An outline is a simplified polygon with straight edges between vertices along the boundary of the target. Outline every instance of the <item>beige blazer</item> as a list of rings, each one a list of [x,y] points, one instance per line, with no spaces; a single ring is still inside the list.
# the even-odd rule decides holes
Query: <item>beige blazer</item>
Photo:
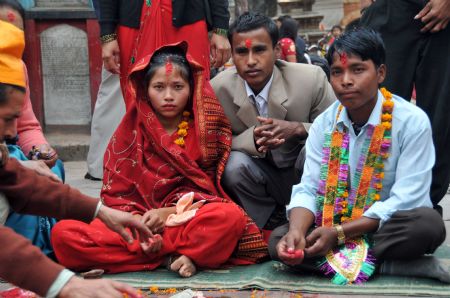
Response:
[[[319,67],[311,65],[287,62],[278,60],[275,65],[273,73],[274,77],[269,91],[268,104],[268,116],[272,118],[301,122],[308,131],[313,120],[337,99],[323,71]],[[256,118],[259,114],[255,106],[248,96],[245,88],[244,81],[233,67],[218,74],[211,82],[217,96],[224,108],[225,112],[231,123],[233,136],[232,150],[241,151],[255,157],[265,158],[264,154],[257,151],[253,136],[253,130],[259,123]],[[275,165],[280,168],[293,166],[298,155],[305,141],[298,138],[291,138],[276,150],[272,150],[270,154]]]

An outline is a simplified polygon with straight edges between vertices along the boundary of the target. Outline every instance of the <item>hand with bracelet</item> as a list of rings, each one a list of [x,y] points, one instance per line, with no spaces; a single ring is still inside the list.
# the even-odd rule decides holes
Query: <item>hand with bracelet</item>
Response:
[[[58,156],[55,150],[48,144],[42,144],[38,145],[32,146],[32,148],[28,155],[28,159],[33,160],[41,160],[50,168],[52,168],[55,164],[58,158]]]
[[[100,39],[102,44],[102,57],[105,69],[112,73],[116,74],[120,74],[120,51],[119,46],[117,40],[117,36],[114,32],[113,34],[102,35]]]
[[[231,55],[231,46],[227,37],[227,29],[222,29],[216,28],[213,29],[211,38],[210,42],[211,64],[212,67],[218,68],[222,66],[230,59]]]
[[[359,218],[345,223],[345,224],[332,227],[319,227],[313,230],[306,238],[306,247],[305,252],[308,257],[321,256],[325,256],[328,251],[338,245],[344,243],[345,239],[353,238],[376,231],[379,225],[379,219],[375,219],[362,216]]]

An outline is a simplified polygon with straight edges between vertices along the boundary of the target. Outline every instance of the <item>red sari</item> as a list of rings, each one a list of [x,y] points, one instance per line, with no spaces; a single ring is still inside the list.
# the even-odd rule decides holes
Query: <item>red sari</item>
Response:
[[[150,5],[143,1],[140,29],[135,29],[123,26],[118,26],[118,41],[120,50],[121,72],[121,83],[127,111],[134,100],[132,95],[126,93],[126,83],[131,69],[134,63],[147,56],[152,54],[156,49],[164,45],[185,41],[188,43],[189,47],[188,53],[192,56],[194,60],[200,63],[204,68],[206,78],[209,79],[210,65],[210,48],[206,21],[202,20],[178,28],[173,26],[172,21],[172,0],[152,0]]]
[[[117,235],[107,229],[103,223],[98,220],[89,225],[73,221],[61,221],[53,229],[52,240],[56,256],[61,264],[76,270],[100,268],[113,272],[148,270],[154,269],[162,263],[167,256],[180,254],[188,256],[197,266],[205,268],[216,268],[226,263],[233,264],[252,264],[267,256],[267,247],[257,226],[225,193],[219,183],[231,149],[231,128],[222,108],[204,75],[203,68],[195,62],[190,62],[194,78],[194,88],[190,108],[193,115],[183,149],[174,143],[175,136],[167,134],[155,115],[147,100],[146,89],[143,85],[143,71],[151,60],[149,56],[137,62],[133,69],[127,89],[137,99],[131,106],[112,138],[104,156],[104,175],[101,196],[104,203],[112,208],[143,215],[147,210],[173,206],[181,196],[189,192],[195,192],[195,201],[206,200],[206,204],[198,210],[194,218],[181,226],[173,227],[166,227],[163,233],[163,248],[157,254],[145,255],[140,248],[137,241],[132,245],[127,244]]]

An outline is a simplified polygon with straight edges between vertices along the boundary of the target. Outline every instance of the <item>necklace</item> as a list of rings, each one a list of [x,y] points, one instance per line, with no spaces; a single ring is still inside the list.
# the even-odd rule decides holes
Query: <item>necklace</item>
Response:
[[[187,136],[188,132],[189,124],[188,125],[189,121],[190,112],[186,111],[183,111],[182,117],[182,121],[178,124],[177,137],[174,142],[176,144],[180,146],[180,147],[184,147],[185,146],[185,142],[184,138]]]
[[[392,113],[394,105],[391,93],[382,87],[381,92],[385,99],[382,106],[381,123],[376,126],[368,126],[366,135],[353,179],[354,187],[349,187],[349,135],[347,129],[341,132],[335,128],[333,132],[326,134],[323,149],[323,154],[317,198],[316,226],[330,227],[360,218],[363,214],[372,204],[380,199],[380,193],[384,176],[384,162],[389,156],[389,150],[391,143]],[[336,273],[332,282],[339,283],[358,282],[367,279],[373,272],[374,268],[371,264],[372,257],[368,253],[369,245],[363,238],[355,240],[348,241],[336,250],[331,250],[320,264],[327,273]],[[337,112],[336,121],[344,106],[340,105]],[[354,266],[348,266],[352,261]]]

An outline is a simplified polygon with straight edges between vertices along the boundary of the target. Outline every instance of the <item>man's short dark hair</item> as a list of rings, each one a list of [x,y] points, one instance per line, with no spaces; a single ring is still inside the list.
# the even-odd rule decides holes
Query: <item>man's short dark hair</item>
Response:
[[[0,0],[0,8],[9,8],[18,12],[20,15],[23,21],[25,21],[25,11],[19,1],[15,0]]]
[[[279,30],[279,37],[280,39],[285,38],[289,38],[293,40],[295,42],[296,39],[298,34],[298,23],[295,19],[291,18],[286,18],[282,21],[280,29]]]
[[[277,45],[279,35],[277,26],[274,21],[270,18],[260,13],[256,12],[245,12],[236,19],[230,26],[228,34],[228,38],[232,47],[233,47],[232,41],[232,37],[234,33],[239,33],[246,32],[263,28],[267,31],[272,41],[273,48]]]
[[[23,87],[9,84],[3,83],[0,82],[0,105],[3,105],[8,99],[8,98],[7,94],[9,89],[12,88],[16,89],[24,93],[26,92],[26,89]]]
[[[340,37],[336,39],[329,49],[326,57],[329,64],[331,67],[333,60],[333,56],[336,51],[338,54],[344,53],[359,56],[363,61],[372,60],[376,67],[385,64],[385,56],[386,56],[384,43],[379,33],[371,29],[363,28],[357,28],[359,29],[344,32]]]

